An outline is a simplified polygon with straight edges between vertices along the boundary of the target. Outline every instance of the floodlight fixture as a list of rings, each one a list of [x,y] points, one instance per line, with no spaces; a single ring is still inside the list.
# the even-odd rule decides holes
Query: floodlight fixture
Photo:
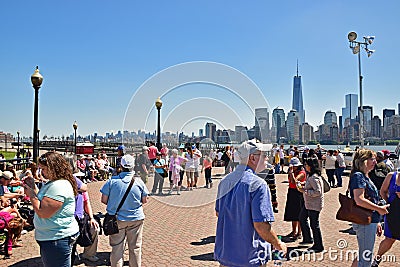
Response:
[[[348,35],[348,39],[350,42],[354,42],[352,41],[356,40],[357,36],[357,33],[353,31],[349,33]]]

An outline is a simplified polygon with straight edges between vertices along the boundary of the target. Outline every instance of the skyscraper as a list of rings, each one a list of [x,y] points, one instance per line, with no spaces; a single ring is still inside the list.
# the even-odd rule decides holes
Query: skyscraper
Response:
[[[395,115],[395,110],[393,109],[383,109],[383,128],[385,132],[387,129],[388,122],[388,118],[393,117],[391,116]]]
[[[373,107],[371,106],[363,106],[363,121],[364,135],[367,137],[369,137],[371,133],[371,121],[373,117]],[[358,108],[359,115],[358,115],[360,119],[360,108]]]
[[[212,139],[210,140],[216,141],[216,125],[213,123],[206,123],[205,127],[206,137]]]
[[[342,108],[342,122],[344,127],[348,126],[351,124],[351,120],[352,120],[356,119],[358,110],[358,95],[356,94],[348,94],[346,95],[345,96],[345,106],[346,107]]]
[[[305,121],[305,111],[303,107],[302,85],[301,82],[301,76],[298,75],[298,61],[297,63],[297,72],[295,77],[294,75],[293,90],[292,109],[296,110],[298,113],[300,125],[304,123]]]
[[[324,124],[329,125],[327,126],[332,126],[333,124],[337,124],[337,117],[335,112],[329,110],[325,113],[324,118]]]
[[[268,141],[269,131],[269,113],[268,108],[256,108],[255,111],[255,132],[256,138],[262,141],[262,142],[266,142]]]
[[[300,124],[299,113],[295,110],[293,109],[288,113],[286,125],[288,136],[288,140],[291,141],[297,141],[297,143],[300,139]]]
[[[276,107],[273,111],[272,116],[272,126],[271,130],[272,134],[271,134],[273,141],[279,142],[278,141],[281,136],[282,137],[286,137],[286,133],[284,132],[285,126],[285,114],[284,109],[280,107]]]

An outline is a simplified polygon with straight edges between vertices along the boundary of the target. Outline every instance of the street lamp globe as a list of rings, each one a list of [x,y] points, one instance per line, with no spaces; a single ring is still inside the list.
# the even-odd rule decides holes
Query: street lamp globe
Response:
[[[43,81],[43,76],[41,75],[39,71],[38,66],[36,66],[36,68],[34,72],[35,73],[31,75],[31,82],[34,88],[35,87],[40,87]]]
[[[75,120],[73,124],[73,129],[76,130],[77,130],[78,126],[77,122]]]
[[[160,97],[158,97],[155,102],[155,105],[157,109],[161,109],[162,105],[162,101],[161,101]]]

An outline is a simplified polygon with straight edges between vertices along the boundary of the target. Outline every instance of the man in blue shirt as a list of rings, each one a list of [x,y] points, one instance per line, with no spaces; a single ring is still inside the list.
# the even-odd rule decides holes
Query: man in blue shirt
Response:
[[[247,266],[251,267],[260,266],[266,266],[267,261],[271,260],[271,245],[276,249],[286,253],[286,247],[284,243],[279,240],[276,234],[271,228],[271,224],[274,220],[273,210],[270,198],[270,192],[267,183],[255,174],[267,168],[268,161],[265,152],[271,150],[272,146],[259,143],[254,139],[244,142],[239,146],[238,151],[241,161],[239,166],[231,173],[226,176],[219,184],[215,210],[218,217],[214,255],[215,259],[223,266]]]

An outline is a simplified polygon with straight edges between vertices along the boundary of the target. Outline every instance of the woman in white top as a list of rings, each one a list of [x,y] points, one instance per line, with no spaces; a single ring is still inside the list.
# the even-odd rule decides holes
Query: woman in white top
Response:
[[[336,187],[334,175],[336,167],[335,166],[336,158],[333,154],[333,150],[328,150],[325,160],[325,168],[328,179],[328,181],[331,187]]]

